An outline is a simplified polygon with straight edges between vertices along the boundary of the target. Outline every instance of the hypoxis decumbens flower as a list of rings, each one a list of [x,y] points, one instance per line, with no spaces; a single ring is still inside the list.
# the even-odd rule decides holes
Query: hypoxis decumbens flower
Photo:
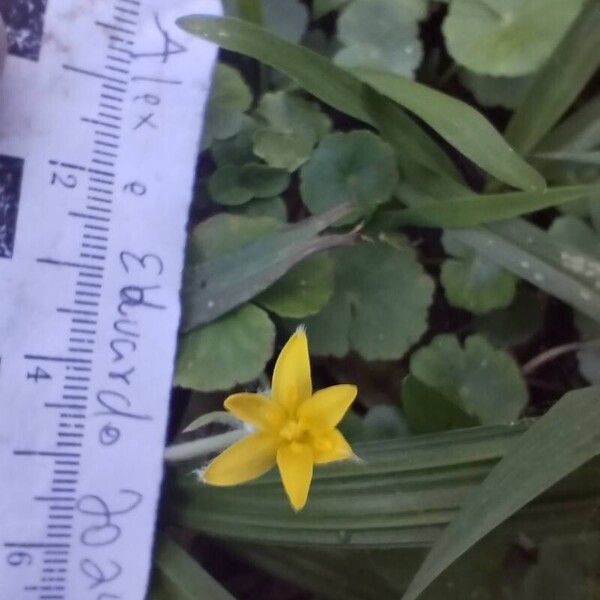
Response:
[[[240,484],[260,476],[277,464],[285,490],[294,509],[299,512],[307,502],[314,466],[351,458],[354,452],[336,427],[356,397],[357,389],[354,385],[337,385],[313,393],[307,339],[304,331],[300,329],[291,336],[278,357],[273,374],[271,397],[252,393],[240,393],[229,396],[225,401],[225,408],[237,417],[253,426],[256,431],[227,449],[210,463],[203,474],[204,481],[212,485],[225,486]]]

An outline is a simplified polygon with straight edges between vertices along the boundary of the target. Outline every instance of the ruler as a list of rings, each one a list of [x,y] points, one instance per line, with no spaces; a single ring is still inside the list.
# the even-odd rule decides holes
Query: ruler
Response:
[[[218,0],[31,0],[0,3],[9,31],[10,50],[0,91],[0,600],[142,600],[146,594],[162,468],[165,432],[180,310],[179,297],[189,205],[191,198],[203,115],[215,53],[214,47],[177,29],[175,18],[192,13],[219,13]]]

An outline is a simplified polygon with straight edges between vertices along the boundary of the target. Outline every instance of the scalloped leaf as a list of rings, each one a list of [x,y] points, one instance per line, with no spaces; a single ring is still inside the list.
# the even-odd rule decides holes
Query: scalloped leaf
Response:
[[[514,275],[491,262],[479,256],[474,255],[466,258],[449,259],[444,262],[441,269],[440,280],[445,292],[448,302],[453,306],[467,310],[475,314],[484,314],[496,309],[508,307],[514,298],[517,280]]]
[[[353,0],[343,11],[337,22],[338,38],[343,46],[333,58],[336,63],[345,67],[368,67],[393,72],[405,76],[412,77],[423,56],[422,44],[419,38],[418,22],[426,12],[427,4],[419,0],[414,1],[382,0]]]
[[[300,189],[303,201],[312,213],[318,214],[333,206],[349,201],[353,202],[358,208],[351,216],[352,221],[372,212],[376,206],[390,199],[398,182],[398,173],[393,149],[374,133],[364,130],[356,130],[348,133],[334,133],[325,137],[300,172],[301,182]]]
[[[584,0],[453,0],[443,26],[448,51],[457,62],[477,73],[498,76],[518,76],[533,72],[549,57],[582,8]]]
[[[252,95],[250,89],[238,70],[228,65],[218,64],[215,70],[213,78],[213,85],[206,111],[205,124],[203,139],[203,147],[210,147],[215,140],[227,139],[237,134],[242,128],[244,121],[244,112],[250,108],[252,101]]]
[[[433,295],[433,283],[416,259],[413,251],[408,248],[395,248],[386,244],[379,243],[370,245],[336,249],[332,253],[336,261],[335,292],[326,307],[318,314],[305,321],[312,352],[316,355],[344,356],[353,350],[368,360],[390,360],[400,358],[426,332],[428,311]]]
[[[245,203],[254,198],[267,198],[275,196],[287,189],[289,182],[289,176],[287,172],[280,169],[276,169],[266,165],[249,163],[240,166],[233,164],[226,164],[217,168],[209,180],[208,189],[213,201],[226,206],[237,206]]]
[[[261,158],[271,166],[293,172],[306,162],[316,144],[331,128],[331,121],[320,109],[318,105],[290,93],[280,91],[263,95],[256,113],[263,121],[263,125],[259,126],[254,133],[254,153]]]
[[[303,261],[293,268],[283,277],[272,286],[255,299],[258,304],[282,317],[289,318],[301,318],[318,313],[329,302],[334,290],[334,280],[335,266],[332,258],[324,254],[320,254]]]
[[[460,429],[480,424],[478,419],[467,414],[460,408],[458,401],[450,400],[447,396],[424,384],[410,373],[404,380],[402,386],[402,407],[411,431],[418,434],[438,432],[457,428]]]
[[[486,314],[477,316],[472,323],[474,330],[485,337],[496,347],[506,347],[517,346],[526,342],[540,330],[543,323],[543,315],[542,306],[538,294],[532,291],[522,290],[517,293],[514,301],[506,308],[493,311]]]
[[[410,373],[423,384],[434,390],[469,416],[479,420],[483,425],[495,425],[511,423],[518,418],[528,401],[527,387],[516,363],[508,353],[496,349],[483,337],[476,335],[468,337],[462,347],[457,337],[452,335],[440,335],[435,337],[428,346],[420,349],[412,356],[410,363]]]
[[[175,381],[176,385],[187,388],[205,392],[230,389],[236,385],[249,382],[260,375],[273,354],[276,330],[274,325],[265,311],[251,304],[247,304],[238,309],[203,327],[186,334],[180,342]]]
[[[281,196],[276,197],[255,199],[238,207],[230,209],[231,213],[252,218],[257,217],[268,217],[283,222],[287,222],[287,208],[285,203]]]

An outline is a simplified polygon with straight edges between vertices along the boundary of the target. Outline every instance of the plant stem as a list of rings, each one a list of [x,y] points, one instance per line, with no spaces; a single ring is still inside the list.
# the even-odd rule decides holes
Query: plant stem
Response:
[[[525,376],[530,374],[544,364],[553,360],[565,354],[584,349],[596,347],[600,347],[600,339],[594,339],[594,340],[579,342],[575,342],[551,348],[543,352],[526,363],[522,368],[522,372]]]
[[[179,444],[167,447],[164,456],[166,462],[180,462],[202,457],[217,452],[226,448],[240,439],[248,435],[248,431],[241,429],[213,436]]]

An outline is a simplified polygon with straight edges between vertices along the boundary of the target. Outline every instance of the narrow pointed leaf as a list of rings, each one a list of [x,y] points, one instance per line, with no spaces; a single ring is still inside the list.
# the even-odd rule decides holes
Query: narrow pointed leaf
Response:
[[[455,198],[442,202],[429,202],[403,210],[385,211],[376,217],[376,223],[386,228],[390,228],[406,225],[412,225],[447,228],[456,228],[471,227],[515,217],[580,199],[600,190],[600,186],[585,186],[568,186],[531,192],[516,192],[478,196],[471,195],[464,198]]]
[[[509,142],[516,150],[525,155],[529,154],[565,113],[600,66],[600,3],[595,0],[589,0],[585,8],[549,59],[538,73],[522,103],[513,115],[506,131],[506,136]]]
[[[465,103],[422,84],[395,74],[369,69],[354,69],[353,73],[361,80],[421,118],[439,134],[468,158],[499,180],[517,188],[528,190],[543,188],[545,183],[541,175],[514,151],[495,128],[477,111]]]
[[[458,516],[438,539],[405,594],[402,600],[416,600],[436,577],[479,540],[531,501],[600,453],[600,388],[595,387],[569,393],[519,439],[466,502]]]
[[[328,59],[307,48],[289,43],[255,25],[233,18],[223,18],[205,15],[183,17],[177,22],[184,30],[220,45],[224,48],[250,56],[286,74],[307,91],[325,103],[340,111],[369,124],[375,124],[372,101],[369,97],[369,88],[345,70],[335,65]],[[394,103],[380,97],[383,105],[380,110],[382,122],[381,133],[403,153],[407,153],[416,161],[434,171],[452,177],[458,177],[456,170],[448,157],[426,133]]]
[[[229,593],[190,556],[182,547],[165,535],[160,538],[155,559],[158,573],[157,589],[151,594],[150,599],[181,600],[235,600],[233,596]]]
[[[185,307],[182,330],[187,331],[213,320],[251,299],[274,283],[300,261],[316,252],[339,245],[353,243],[355,234],[319,236],[317,234],[350,213],[354,208],[348,204],[342,204],[318,216],[307,219],[298,224],[265,234],[255,241],[227,253],[201,260],[187,270],[183,294]]]

